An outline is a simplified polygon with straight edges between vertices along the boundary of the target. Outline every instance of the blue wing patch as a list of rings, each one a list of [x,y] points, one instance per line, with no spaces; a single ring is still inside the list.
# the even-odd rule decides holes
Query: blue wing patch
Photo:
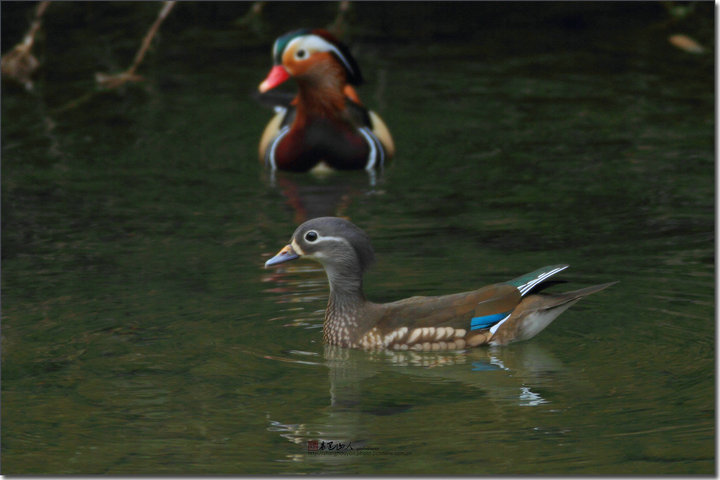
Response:
[[[487,371],[498,370],[502,367],[486,362],[477,361],[472,363],[472,371]]]
[[[499,322],[508,316],[512,312],[506,312],[504,313],[492,314],[487,316],[475,317],[471,319],[471,330],[482,329],[486,329]]]

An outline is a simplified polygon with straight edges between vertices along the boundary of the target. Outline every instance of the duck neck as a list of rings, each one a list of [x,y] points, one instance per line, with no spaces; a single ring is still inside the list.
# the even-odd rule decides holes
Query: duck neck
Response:
[[[334,271],[328,273],[328,277],[330,289],[330,294],[329,301],[337,305],[345,305],[350,306],[359,305],[365,302],[365,297],[363,292],[362,277],[349,272],[342,272]]]
[[[321,66],[323,71],[304,77],[297,77],[299,91],[298,96],[296,122],[303,122],[310,117],[319,117],[330,118],[339,117],[345,106],[345,97],[343,91],[345,83],[345,76],[341,68],[333,63]]]
[[[344,272],[333,270],[327,272],[330,286],[330,293],[325,315],[325,319],[323,328],[325,342],[347,346],[353,341],[352,332],[357,331],[360,324],[361,311],[366,302],[362,287],[362,277],[348,271]]]

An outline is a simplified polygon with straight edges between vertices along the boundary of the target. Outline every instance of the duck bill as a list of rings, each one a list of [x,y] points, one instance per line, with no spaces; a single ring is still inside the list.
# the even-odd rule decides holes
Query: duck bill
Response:
[[[287,245],[279,251],[275,256],[268,260],[265,264],[265,268],[299,258],[299,256],[293,249],[291,245]]]
[[[266,78],[258,87],[260,92],[264,93],[269,90],[276,87],[284,82],[290,78],[290,76],[286,69],[281,65],[275,65],[271,70]]]

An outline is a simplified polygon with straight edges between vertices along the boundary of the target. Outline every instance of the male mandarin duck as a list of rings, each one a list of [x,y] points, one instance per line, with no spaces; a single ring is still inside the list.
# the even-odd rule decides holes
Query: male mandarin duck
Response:
[[[301,257],[315,260],[323,265],[329,280],[330,292],[323,328],[323,337],[326,343],[352,348],[408,350],[437,350],[460,349],[482,345],[502,345],[532,338],[549,325],[556,317],[583,297],[604,289],[616,282],[607,283],[560,294],[538,293],[549,278],[568,267],[564,265],[547,266],[509,281],[462,293],[434,297],[417,296],[389,303],[379,304],[368,301],[363,293],[362,282],[363,275],[374,259],[374,253],[368,236],[359,228],[350,222],[337,217],[322,217],[307,221],[298,227],[292,236],[291,242],[265,263],[265,268]]]
[[[328,32],[321,29],[301,29],[285,34],[276,40],[273,47],[274,64],[267,77],[258,87],[262,95],[293,76],[298,86],[298,95],[288,104],[276,107],[277,113],[264,129],[259,146],[259,159],[272,169],[307,171],[319,165],[341,170],[363,169],[370,170],[381,168],[394,152],[393,140],[383,120],[376,114],[363,106],[354,88],[363,81],[359,67],[347,48]]]

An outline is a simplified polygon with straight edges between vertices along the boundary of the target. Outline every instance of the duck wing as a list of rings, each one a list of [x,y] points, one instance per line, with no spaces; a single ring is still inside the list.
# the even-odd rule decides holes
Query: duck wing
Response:
[[[368,337],[365,343],[372,345],[380,343],[387,348],[403,349],[426,344],[429,349],[437,342],[438,349],[461,348],[465,345],[465,339],[471,332],[471,320],[476,317],[497,317],[498,322],[521,302],[521,296],[517,288],[508,284],[495,284],[473,291],[450,295],[428,297],[420,296],[377,306],[376,312],[377,320],[374,326],[363,338]],[[448,345],[461,339],[462,344]],[[362,337],[359,343],[364,347]]]

